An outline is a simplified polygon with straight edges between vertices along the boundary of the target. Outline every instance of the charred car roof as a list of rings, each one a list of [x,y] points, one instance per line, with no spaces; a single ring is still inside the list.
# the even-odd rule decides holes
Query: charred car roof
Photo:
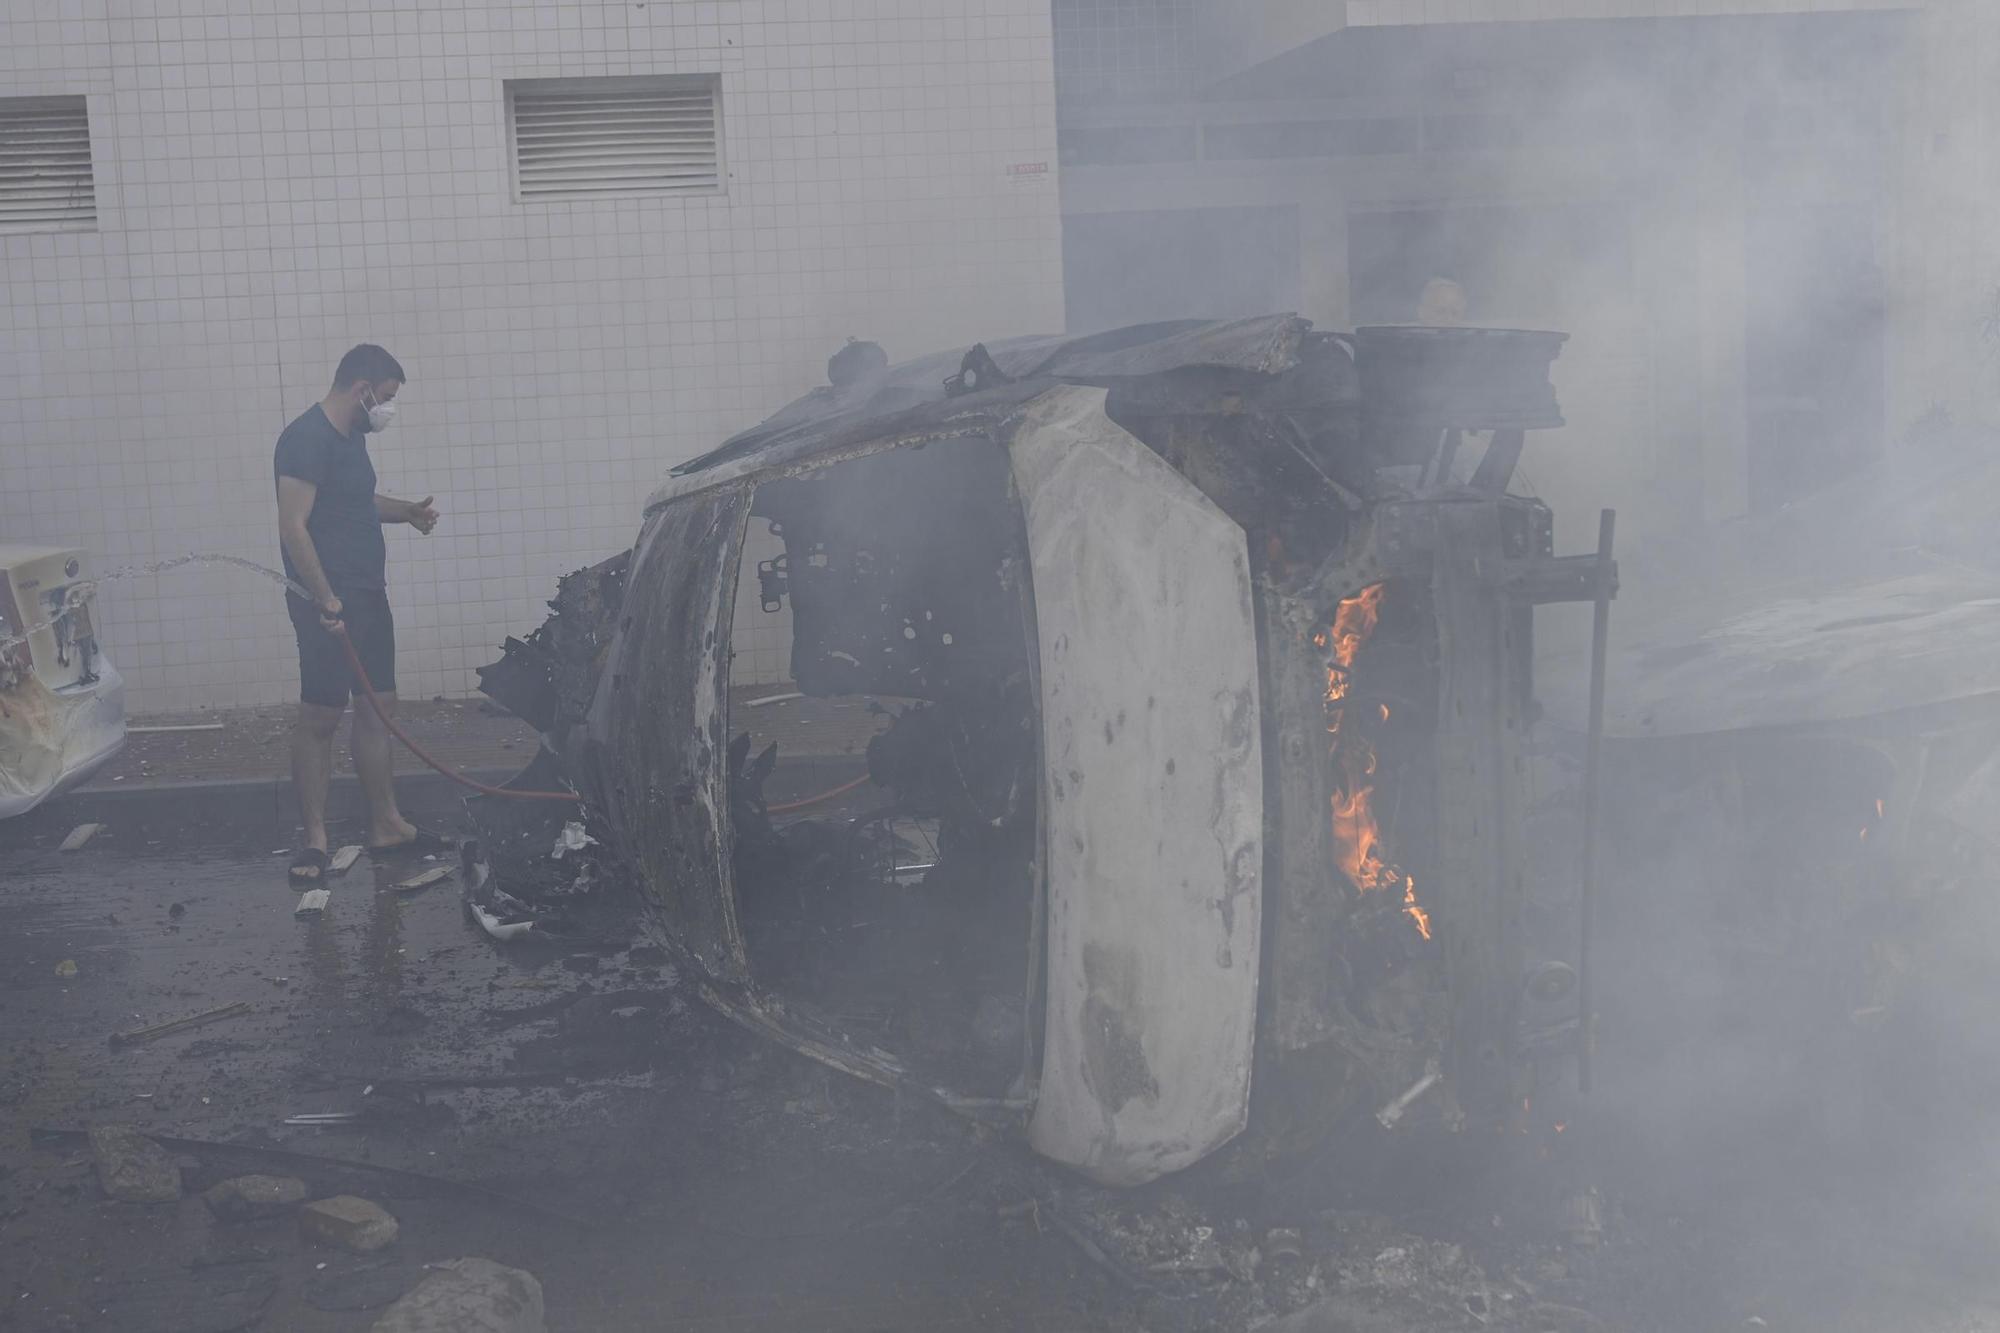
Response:
[[[1209,369],[1276,377],[1295,367],[1311,323],[1291,313],[1224,321],[1187,320],[1137,326],[1097,334],[1020,337],[917,358],[891,367],[861,395],[824,385],[794,401],[763,422],[678,467],[648,501],[648,509],[730,477],[794,465],[887,437],[917,441],[975,435],[1055,383],[1104,385],[1182,370]],[[958,379],[983,353],[991,369],[976,389]]]

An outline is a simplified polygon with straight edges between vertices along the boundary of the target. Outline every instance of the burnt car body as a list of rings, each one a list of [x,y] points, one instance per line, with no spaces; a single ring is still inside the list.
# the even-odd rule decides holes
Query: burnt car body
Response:
[[[1535,712],[1530,676],[1534,606],[1593,596],[1598,558],[1556,558],[1549,509],[1506,490],[1527,431],[1562,424],[1547,372],[1564,335],[1509,330],[1385,328],[1332,335],[1279,315],[1000,342],[843,378],[676,471],[652,497],[632,552],[566,580],[550,624],[485,674],[488,691],[540,726],[610,847],[630,866],[661,936],[698,974],[703,998],[732,1017],[842,1071],[1024,1129],[1035,1150],[1106,1183],[1137,1184],[1198,1162],[1254,1123],[1278,1145],[1356,1122],[1409,1088],[1452,1126],[1505,1123],[1549,1046],[1574,1037],[1574,1006],[1533,960],[1523,905],[1523,746]],[[887,802],[839,819],[793,818],[764,792],[786,760],[773,748],[753,757],[730,671],[751,577],[760,611],[789,618],[791,678],[800,696],[873,700],[865,772]],[[931,856],[853,889],[857,829],[921,828]],[[1463,477],[1455,459],[1471,432],[1493,432],[1477,468]],[[764,561],[743,556],[754,522],[784,549]],[[861,757],[813,771],[850,786]]]

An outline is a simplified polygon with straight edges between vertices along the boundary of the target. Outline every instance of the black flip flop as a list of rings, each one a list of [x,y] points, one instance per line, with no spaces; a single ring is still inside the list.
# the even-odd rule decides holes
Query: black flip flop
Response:
[[[325,850],[316,848],[305,848],[293,858],[287,875],[291,882],[314,884],[322,883],[327,877],[331,860]],[[313,873],[303,873],[309,870]]]
[[[440,835],[419,827],[413,837],[407,841],[379,846],[370,846],[367,850],[371,856],[394,856],[408,854],[440,854],[454,849],[454,845]]]

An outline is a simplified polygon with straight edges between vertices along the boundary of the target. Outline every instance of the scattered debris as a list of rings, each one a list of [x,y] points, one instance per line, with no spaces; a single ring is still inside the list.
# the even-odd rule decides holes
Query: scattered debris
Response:
[[[109,1038],[110,1044],[116,1047],[140,1042],[251,1012],[252,1007],[248,1002],[240,1001],[182,1018],[114,1034]]]
[[[78,826],[71,831],[59,846],[58,850],[64,852],[72,852],[80,849],[106,826],[101,823],[86,823]]]
[[[244,1175],[223,1180],[206,1191],[202,1197],[214,1215],[225,1221],[241,1221],[280,1214],[303,1203],[308,1195],[305,1183],[296,1177],[263,1175]]]
[[[55,976],[65,979],[75,977],[78,973],[78,966],[73,959],[63,959],[54,967]]]
[[[360,1118],[358,1112],[343,1111],[339,1112],[302,1113],[287,1117],[282,1124],[294,1126],[310,1126],[339,1125],[351,1123]]]
[[[589,834],[581,821],[570,821],[564,825],[558,836],[551,854],[553,859],[562,859],[566,853],[580,851],[596,843],[596,839]]]
[[[175,901],[169,904],[168,915],[170,919],[179,920],[186,914],[187,908],[184,902]]]
[[[359,844],[350,844],[338,848],[329,859],[328,874],[343,874],[353,866],[365,849]]]
[[[330,890],[323,888],[318,888],[303,892],[293,914],[298,917],[315,917],[323,914],[330,900]]]
[[[129,735],[202,732],[220,731],[224,729],[224,723],[218,721],[209,723],[162,725],[128,725],[125,732]]]
[[[481,1333],[545,1333],[544,1300],[541,1285],[531,1274],[481,1258],[464,1258],[435,1265],[431,1275],[394,1305],[374,1324],[372,1333],[462,1333],[473,1329]]]
[[[743,701],[743,707],[757,707],[803,699],[805,694],[799,692],[789,692]]]
[[[1441,1079],[1439,1063],[1434,1059],[1428,1063],[1425,1074],[1401,1094],[1377,1112],[1376,1118],[1384,1129],[1393,1129],[1413,1103]]]
[[[378,1250],[396,1241],[399,1229],[396,1219],[371,1201],[350,1195],[340,1195],[306,1204],[299,1212],[301,1231],[308,1240],[362,1253]]]
[[[435,866],[410,878],[396,883],[393,887],[399,891],[407,892],[424,888],[450,877],[453,872],[451,868],[446,866]]]
[[[467,912],[492,939],[502,942],[517,939],[533,931],[538,923],[533,910],[525,903],[502,890],[494,880],[491,868],[476,840],[467,840],[461,845],[464,897]],[[555,855],[560,857],[565,843],[559,839]],[[581,825],[572,823],[568,828],[581,831]]]
[[[120,1201],[141,1203],[170,1202],[179,1198],[182,1189],[179,1164],[162,1147],[133,1127],[124,1125],[105,1125],[92,1127],[87,1131],[99,1184],[107,1196]]]

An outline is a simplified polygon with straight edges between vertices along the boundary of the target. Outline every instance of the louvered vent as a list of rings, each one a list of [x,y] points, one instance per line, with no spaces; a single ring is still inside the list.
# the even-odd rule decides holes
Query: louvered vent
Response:
[[[513,80],[506,85],[514,147],[516,196],[521,201],[572,199],[713,191],[721,188],[717,83],[711,76]]]
[[[0,97],[0,232],[88,229],[96,226],[96,212],[86,99],[82,96],[53,97]]]

